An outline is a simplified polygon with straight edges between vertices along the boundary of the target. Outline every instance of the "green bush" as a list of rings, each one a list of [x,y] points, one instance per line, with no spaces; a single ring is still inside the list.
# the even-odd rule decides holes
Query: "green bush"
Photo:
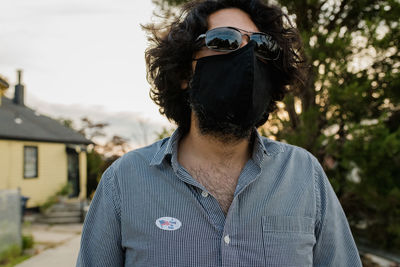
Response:
[[[40,211],[43,212],[45,211],[52,206],[58,202],[58,197],[55,195],[51,196],[40,206]]]
[[[0,254],[0,266],[6,265],[7,264],[14,259],[20,256],[22,252],[21,247],[17,245],[10,245],[6,250],[1,253]]]
[[[43,212],[55,204],[59,202],[59,197],[62,196],[67,196],[69,195],[73,192],[73,188],[71,183],[67,183],[61,187],[56,193],[48,198],[40,207],[41,212]]]
[[[32,235],[23,235],[22,240],[22,247],[25,251],[25,249],[29,249],[33,247],[34,243],[34,239]]]
[[[64,185],[56,194],[56,195],[61,196],[66,196],[70,195],[73,191],[73,188],[71,183],[68,183]]]

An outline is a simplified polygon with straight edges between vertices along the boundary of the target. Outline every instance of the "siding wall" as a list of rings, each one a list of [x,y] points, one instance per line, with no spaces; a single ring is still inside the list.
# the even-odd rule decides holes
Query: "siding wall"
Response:
[[[15,189],[19,187],[21,190],[21,194],[30,198],[27,203],[29,207],[34,207],[39,205],[46,201],[48,197],[52,195],[67,183],[67,159],[66,148],[64,144],[60,144],[40,142],[16,141],[0,140],[0,189]],[[38,146],[38,178],[32,178],[24,179],[23,174],[23,164],[24,146]],[[86,153],[81,151],[80,160],[81,190],[80,198],[86,197]]]

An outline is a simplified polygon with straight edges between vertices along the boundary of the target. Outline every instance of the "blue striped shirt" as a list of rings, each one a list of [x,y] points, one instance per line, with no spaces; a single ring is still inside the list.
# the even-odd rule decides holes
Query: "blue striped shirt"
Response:
[[[253,154],[240,174],[233,201],[226,216],[215,198],[180,165],[177,159],[179,135],[179,129],[173,135],[150,146],[127,153],[108,168],[103,175],[85,220],[77,266],[280,266],[361,266],[359,255],[343,210],[325,174],[317,160],[309,153],[303,149],[264,138],[257,135],[254,142]]]

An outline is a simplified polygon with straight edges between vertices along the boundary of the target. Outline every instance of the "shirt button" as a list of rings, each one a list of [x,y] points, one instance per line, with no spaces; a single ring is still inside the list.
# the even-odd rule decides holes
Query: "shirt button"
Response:
[[[202,191],[201,195],[205,198],[208,197],[209,193],[205,191]]]
[[[224,242],[227,244],[231,243],[230,242],[230,238],[229,235],[226,235],[224,238]]]

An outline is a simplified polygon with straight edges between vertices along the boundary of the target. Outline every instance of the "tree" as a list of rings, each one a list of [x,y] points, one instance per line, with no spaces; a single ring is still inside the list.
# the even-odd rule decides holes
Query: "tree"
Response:
[[[110,124],[102,122],[95,123],[87,117],[83,117],[82,119],[81,117],[81,128],[77,131],[86,137],[86,138],[91,140],[94,138],[103,137],[105,136],[104,129],[106,127]]]
[[[128,140],[119,136],[115,135],[103,145],[95,142],[94,149],[93,149],[87,153],[87,192],[88,196],[92,196],[95,191],[103,173],[112,163],[129,150]],[[96,123],[86,117],[85,117],[80,120],[82,125],[79,131],[81,133],[87,138],[92,140],[101,137],[105,137],[104,127],[108,126],[108,123],[98,122]]]
[[[310,67],[310,76],[303,88],[298,93],[288,94],[275,112],[261,130],[264,135],[305,148],[314,154],[321,162],[342,204],[357,239],[366,238],[371,243],[390,250],[400,250],[400,82],[400,53],[398,49],[400,37],[400,2],[395,0],[338,0],[334,1],[306,0],[293,1],[281,0],[277,3],[289,14],[291,20],[298,28],[303,40]],[[167,11],[173,7],[189,1],[163,0],[152,0]],[[175,12],[166,12],[170,16]]]
[[[176,130],[175,128],[171,128],[163,127],[161,132],[157,132],[156,135],[157,135],[156,140],[160,140],[165,138],[171,136],[174,131]]]
[[[150,145],[149,144],[149,124],[147,124],[146,120],[142,118],[137,118],[136,130],[138,130],[133,134],[131,135],[134,140],[136,141],[137,145],[144,146]]]

